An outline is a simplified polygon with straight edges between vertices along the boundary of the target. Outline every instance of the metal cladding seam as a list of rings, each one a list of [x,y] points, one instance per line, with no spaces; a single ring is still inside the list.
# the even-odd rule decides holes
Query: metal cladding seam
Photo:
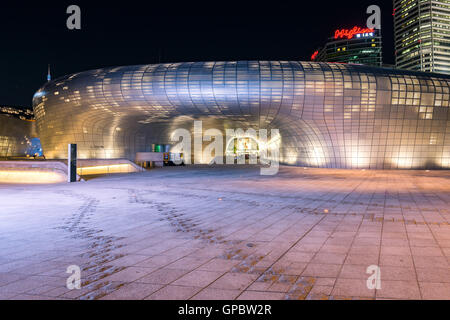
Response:
[[[343,168],[368,168],[379,169],[402,168],[450,168],[450,123],[449,118],[450,76],[346,64],[287,61],[230,61],[226,62],[194,62],[114,67],[94,70],[68,75],[47,83],[35,93],[33,104],[40,138],[47,158],[66,158],[67,143],[78,143],[79,158],[128,158],[133,160],[136,152],[150,151],[152,143],[170,143],[169,136],[174,129],[181,127],[192,129],[193,120],[203,120],[203,129],[214,128],[222,130],[229,128],[279,129],[281,136],[281,163],[300,166]]]

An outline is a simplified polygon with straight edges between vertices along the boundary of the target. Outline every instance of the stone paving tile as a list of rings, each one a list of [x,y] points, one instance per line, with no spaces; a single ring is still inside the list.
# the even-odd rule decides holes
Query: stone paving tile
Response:
[[[211,271],[222,271],[226,272],[231,270],[238,263],[237,261],[220,259],[212,259],[212,260],[199,267],[198,270]]]
[[[450,300],[450,283],[441,283],[423,282],[419,282],[420,289],[423,299],[436,300]]]
[[[156,255],[144,260],[139,262],[134,265],[136,267],[159,267],[166,266],[172,263],[181,258],[177,255]]]
[[[325,252],[319,251],[312,260],[311,263],[316,264],[314,263],[333,264],[343,264],[346,258],[346,254],[342,254]]]
[[[238,290],[217,289],[211,288],[206,288],[201,291],[191,298],[193,300],[233,300],[237,298],[239,296],[242,291]]]
[[[442,252],[439,247],[418,247],[412,246],[411,249],[412,255],[422,257],[439,257],[443,255]]]
[[[416,267],[416,271],[418,280],[420,282],[429,282],[446,283],[450,283],[450,269],[448,268],[437,268],[433,267],[425,268],[420,268]]]
[[[127,256],[119,258],[110,262],[111,265],[120,266],[126,267],[133,266],[148,259],[149,258],[148,256],[140,255],[127,255]],[[143,266],[146,267],[154,267],[149,265],[147,266]]]
[[[329,286],[333,287],[336,281],[336,278],[316,278],[315,283],[316,286]]]
[[[286,260],[294,262],[306,263],[310,262],[313,258],[315,254],[316,253],[310,252],[306,252],[298,251],[293,249],[289,251],[284,257]]]
[[[405,255],[386,255],[382,254],[380,258],[380,265],[381,267],[385,266],[404,267],[413,267],[414,265],[413,260],[411,256]]]
[[[257,291],[245,291],[236,299],[239,300],[281,300],[286,295],[283,293],[277,292]]]
[[[15,297],[13,296],[17,296],[17,293],[11,292],[0,292],[0,300],[5,300]]]
[[[201,287],[205,287],[216,280],[225,273],[223,272],[206,271],[200,270],[195,270],[183,276],[172,283],[174,285],[186,286]]]
[[[26,276],[22,274],[6,273],[0,273],[0,286],[4,286],[8,284],[24,278],[26,278]]]
[[[154,284],[168,284],[188,273],[190,271],[178,269],[172,269],[164,268],[153,272],[137,280],[137,282],[147,283]]]
[[[444,254],[448,259],[450,256],[450,245],[449,243],[449,247],[443,248],[442,249]]]
[[[346,264],[359,265],[369,266],[372,265],[377,265],[378,263],[378,255],[374,254],[349,254],[346,259],[345,262]]]
[[[166,266],[172,269],[179,269],[192,270],[200,266],[210,259],[208,258],[198,259],[194,257],[184,257]]]
[[[417,278],[414,267],[408,267],[386,266],[381,266],[380,268],[381,278],[383,282],[386,280],[396,280],[413,281],[417,281]]]
[[[123,270],[113,274],[105,278],[104,280],[111,281],[115,281],[132,282],[145,276],[149,274],[157,268],[130,267],[128,267]]]
[[[414,260],[414,265],[418,268],[446,268],[450,269],[450,265],[447,259],[443,256],[413,256]]]
[[[26,294],[35,295],[40,295],[45,294],[45,293],[55,289],[56,287],[57,286],[44,285],[30,290],[26,292]]]
[[[320,249],[320,253],[326,253],[339,254],[343,255],[348,253],[350,249],[348,246],[329,245],[325,245]]]
[[[185,300],[189,299],[199,292],[203,288],[197,287],[188,287],[169,285],[150,295],[144,300]]]
[[[342,265],[332,264],[312,264],[312,263],[307,266],[305,270],[302,274],[302,276],[306,276],[325,277],[336,277],[339,273],[341,266]]]
[[[47,291],[41,295],[44,295],[50,297],[56,298],[68,293],[72,292],[72,291],[77,293],[77,296],[79,296],[77,290],[71,290],[67,289],[64,285],[64,287],[57,287],[48,291]]]
[[[351,297],[374,298],[375,296],[375,290],[371,290],[367,288],[366,279],[352,279],[338,278],[334,287],[332,291],[332,296]]]
[[[381,290],[376,290],[376,294],[377,298],[382,298],[403,299],[412,299],[416,300],[421,298],[419,287],[417,281],[394,281],[382,280],[381,285]]]
[[[64,293],[58,296],[60,297],[58,298],[69,299],[94,300],[98,300],[120,288],[128,284],[123,282],[117,281],[105,281],[101,279],[86,285],[82,286],[80,290],[68,290]],[[44,295],[48,295],[48,292],[44,294]]]
[[[231,168],[190,167],[186,168],[164,168],[134,175],[113,175],[90,180],[84,184],[24,186],[0,185],[0,201],[6,205],[2,207],[0,231],[0,299],[296,299],[448,299],[450,276],[450,172],[345,170],[281,167],[279,175],[271,177],[260,176],[257,167]],[[79,265],[82,271],[82,290],[65,289],[66,270],[69,265]],[[371,265],[381,266],[381,290],[367,289],[367,268]],[[34,211],[31,216],[22,209],[24,205],[33,205]],[[153,184],[148,181],[163,179],[165,184]]]
[[[26,293],[26,292],[44,285],[45,283],[42,281],[37,280],[28,278],[25,278],[8,284],[0,287],[0,293]]]
[[[160,289],[162,285],[139,283],[133,282],[135,283],[130,283],[123,286],[109,294],[101,298],[101,300],[141,300],[149,296],[153,293]]]
[[[214,282],[209,286],[211,288],[237,290],[243,290],[247,287],[259,277],[253,274],[233,273],[226,273],[221,277]]]
[[[339,275],[340,278],[351,279],[368,279],[369,275],[365,272],[367,272],[367,266],[365,265],[357,265],[347,264],[347,263],[343,265]]]
[[[402,247],[394,246],[382,246],[381,249],[381,254],[384,255],[394,255],[411,256],[411,249],[407,246],[400,246]]]
[[[333,288],[333,286],[327,286],[315,285],[311,290],[306,298],[306,300],[330,300],[331,295]]]
[[[20,295],[16,295],[10,298],[9,300],[40,300],[38,301],[45,300],[52,300],[56,299],[48,296],[40,295],[22,294],[18,294]],[[60,300],[62,299],[57,299]]]

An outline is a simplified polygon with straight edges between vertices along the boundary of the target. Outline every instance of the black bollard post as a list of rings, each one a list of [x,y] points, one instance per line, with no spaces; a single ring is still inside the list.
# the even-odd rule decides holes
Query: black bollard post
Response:
[[[69,183],[76,182],[77,180],[77,145],[75,144],[69,144],[68,147],[68,181]]]

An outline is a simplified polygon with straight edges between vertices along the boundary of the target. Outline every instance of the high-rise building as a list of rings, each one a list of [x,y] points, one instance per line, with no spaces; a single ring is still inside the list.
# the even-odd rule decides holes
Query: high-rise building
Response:
[[[396,59],[396,67],[402,69],[450,74],[450,0],[394,0],[394,23],[395,37]]]
[[[382,66],[382,43],[380,30],[365,28],[355,27],[351,29],[342,29],[336,30],[324,47],[318,50],[312,55],[311,60],[319,62],[335,62],[361,64],[373,66]]]

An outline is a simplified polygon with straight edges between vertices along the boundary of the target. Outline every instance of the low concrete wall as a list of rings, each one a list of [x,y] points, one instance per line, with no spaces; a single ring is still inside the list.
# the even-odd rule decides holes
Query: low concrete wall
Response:
[[[140,153],[136,153],[136,162],[153,161],[158,162],[162,162],[164,154],[161,152],[138,152]]]
[[[67,164],[67,160],[47,160],[43,161],[35,160],[25,160],[23,161],[0,161],[0,171],[5,173],[3,175],[9,174],[8,180],[11,180],[12,172],[18,172],[22,173],[27,171],[35,173],[37,172],[44,173],[48,173],[53,172],[64,177],[63,181],[67,181],[67,175],[68,169]],[[141,172],[146,170],[127,159],[79,159],[77,162],[77,169],[101,166],[123,165],[124,164],[128,165],[132,170],[128,172]],[[77,174],[77,181],[82,181],[81,177]]]
[[[139,163],[148,162],[152,162],[154,163],[156,167],[162,167],[164,164],[164,153],[160,152],[138,152],[137,154],[136,152],[135,162]]]
[[[77,162],[77,167],[80,168],[86,167],[105,166],[121,164],[127,164],[131,166],[134,170],[134,172],[140,172],[145,171],[143,168],[137,165],[133,162],[127,159],[78,159]]]
[[[37,161],[31,160],[29,161],[0,161],[0,168],[4,169],[7,168],[12,168],[16,169],[20,168],[27,169],[49,169],[54,170],[61,171],[67,175],[67,164],[61,161]]]
[[[19,173],[25,177],[28,175],[23,175],[26,171],[30,172],[30,177],[36,175],[36,173],[54,173],[62,177],[60,179],[53,182],[62,182],[67,181],[67,166],[64,162],[58,161],[0,161],[0,171],[4,173],[4,175],[8,175],[9,172],[13,173],[14,172]],[[39,183],[39,178],[35,178],[29,183]],[[78,175],[76,180],[80,181],[81,179]],[[6,179],[10,182],[10,178]],[[18,176],[18,174],[15,175]]]

